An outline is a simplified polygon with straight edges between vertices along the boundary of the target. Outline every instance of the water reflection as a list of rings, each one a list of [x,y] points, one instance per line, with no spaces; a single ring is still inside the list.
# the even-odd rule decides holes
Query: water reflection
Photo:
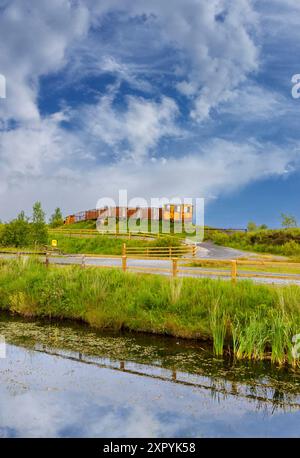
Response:
[[[198,343],[129,335],[99,334],[85,327],[21,321],[2,316],[0,331],[11,344],[7,350],[7,358],[0,361],[0,436],[11,437],[70,437],[81,436],[130,437],[134,436],[169,437],[185,436],[192,437],[294,436],[299,437],[300,403],[299,373],[273,368],[268,364],[235,364],[229,361],[215,360],[206,349],[199,350]]]

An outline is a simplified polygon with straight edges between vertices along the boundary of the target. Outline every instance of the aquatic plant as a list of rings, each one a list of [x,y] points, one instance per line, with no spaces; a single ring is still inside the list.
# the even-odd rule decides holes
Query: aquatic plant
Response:
[[[226,335],[227,319],[226,312],[222,309],[221,302],[221,298],[217,297],[211,307],[210,314],[210,327],[213,340],[213,347],[214,353],[218,356],[223,356],[224,343]]]
[[[227,281],[207,279],[184,278],[172,279],[157,275],[125,273],[116,269],[102,269],[95,267],[66,266],[62,267],[51,265],[47,268],[37,260],[29,259],[0,262],[0,308],[24,316],[81,320],[98,329],[106,329],[140,331],[186,338],[205,340],[211,342],[215,355],[222,356],[225,348],[237,359],[250,359],[261,360],[266,358],[279,365],[289,363],[295,365],[299,363],[299,359],[292,352],[293,346],[292,337],[300,332],[300,288],[296,286],[277,286],[257,284],[250,281],[242,281],[234,285]]]

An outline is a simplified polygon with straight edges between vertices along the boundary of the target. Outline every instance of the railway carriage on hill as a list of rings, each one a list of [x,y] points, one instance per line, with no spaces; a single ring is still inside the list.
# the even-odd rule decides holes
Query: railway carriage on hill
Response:
[[[193,206],[190,204],[167,204],[163,206],[162,216],[162,220],[164,221],[179,222],[183,221],[188,222],[192,222],[193,216]]]
[[[96,209],[78,212],[78,213],[65,217],[65,224],[68,225],[77,222],[94,220],[103,221],[113,217],[119,220],[127,219],[129,218],[144,221],[143,220],[181,222],[179,221],[192,222],[193,216],[193,204],[167,204],[162,207],[104,207],[100,209]]]

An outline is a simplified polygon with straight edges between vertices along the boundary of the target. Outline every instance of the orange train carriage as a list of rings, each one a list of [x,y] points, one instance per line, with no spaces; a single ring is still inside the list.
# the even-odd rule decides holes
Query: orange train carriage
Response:
[[[68,215],[65,219],[65,223],[66,225],[82,221],[107,219],[109,217],[114,217],[120,219],[126,219],[130,218],[144,220],[165,221],[178,222],[183,221],[188,222],[192,222],[193,218],[193,205],[189,204],[165,204],[162,208],[150,207],[103,207],[105,208],[82,211],[72,215]]]

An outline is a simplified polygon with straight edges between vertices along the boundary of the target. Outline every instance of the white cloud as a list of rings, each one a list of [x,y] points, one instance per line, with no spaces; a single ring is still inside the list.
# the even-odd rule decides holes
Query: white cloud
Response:
[[[180,129],[176,127],[175,122],[178,112],[177,104],[171,99],[167,97],[163,97],[161,102],[156,102],[137,97],[131,96],[127,97],[127,106],[125,109],[115,108],[113,105],[114,100],[113,95],[106,95],[101,98],[98,103],[92,106],[87,106],[74,115],[80,117],[86,136],[98,139],[98,141],[110,146],[114,152],[119,157],[130,157],[136,161],[148,155],[151,149],[155,147],[160,139],[164,137],[180,135]]]
[[[233,92],[226,102],[222,103],[218,108],[218,113],[228,113],[241,119],[245,119],[245,121],[250,121],[262,119],[268,119],[283,115],[293,108],[296,108],[294,102],[274,91],[269,90],[254,84],[250,84],[248,83]]]
[[[112,34],[112,41],[117,45],[115,52],[127,59],[137,53],[141,57],[140,53],[143,52],[151,58],[151,66],[155,67],[160,59],[159,50],[172,47],[178,59],[176,66],[172,63],[174,73],[181,75],[182,79],[176,86],[178,90],[192,99],[193,103],[191,115],[195,120],[202,121],[210,115],[211,109],[217,107],[220,102],[225,101],[247,76],[258,69],[258,48],[254,40],[254,35],[259,29],[259,17],[255,12],[251,0],[237,0],[233,2],[229,0],[201,0],[174,0],[170,2],[163,2],[159,0],[103,0],[101,4],[91,5],[96,17],[103,17],[107,12],[116,11],[123,12],[122,25],[128,21],[130,25],[133,18],[143,18],[143,27],[141,33],[136,23],[134,30],[125,26],[121,33]],[[131,49],[122,54],[123,42],[127,46],[129,42]],[[129,41],[128,35],[134,34],[135,41]],[[149,35],[149,29],[154,30],[156,35]],[[151,45],[141,47],[144,40]],[[166,70],[162,64],[162,71]]]
[[[286,173],[298,159],[297,145],[286,149],[250,141],[226,141],[219,139],[200,145],[201,128],[193,123],[193,132],[199,127],[198,146],[182,143],[182,151],[168,152],[163,159],[159,146],[162,139],[183,137],[190,128],[191,118],[185,117],[185,131],[179,127],[183,113],[175,99],[178,94],[186,95],[189,106],[189,115],[196,121],[201,122],[210,116],[212,109],[242,117],[265,118],[274,112],[281,113],[283,102],[281,97],[252,84],[243,91],[247,77],[259,68],[259,48],[256,37],[259,30],[259,16],[255,11],[256,3],[249,0],[174,0],[170,2],[158,0],[104,0],[97,2],[90,0],[11,0],[0,15],[0,70],[7,78],[7,99],[0,101],[0,190],[2,197],[0,207],[2,217],[13,217],[18,209],[27,208],[37,199],[43,199],[49,211],[59,203],[67,212],[93,205],[101,195],[113,195],[122,186],[135,195],[183,195],[204,197],[238,189],[254,180]],[[78,81],[87,74],[110,73],[118,80],[111,92],[99,95],[96,102],[47,116],[41,114],[38,102],[40,77],[53,74],[63,69],[68,83]],[[115,92],[124,80],[133,89],[149,92],[143,96],[135,93],[118,102]],[[61,125],[64,119],[78,129],[68,130]],[[296,1],[288,3],[296,8]],[[106,26],[111,19],[111,27]]]
[[[14,0],[4,6],[1,12],[0,25],[0,72],[6,77],[7,87],[7,98],[5,102],[0,104],[0,119],[5,120],[12,119],[29,122],[38,120],[40,116],[37,104],[39,77],[59,70],[67,61],[66,53],[68,48],[73,45],[75,41],[87,33],[89,12],[81,3],[75,7],[73,2],[66,0],[34,0],[28,1]]]
[[[287,149],[271,144],[262,144],[252,141],[245,143],[235,143],[219,139],[207,143],[192,154],[154,160],[146,157],[137,162],[129,158],[112,163],[102,164],[90,159],[82,160],[75,166],[71,156],[83,155],[84,145],[79,145],[77,137],[65,136],[59,127],[48,126],[49,134],[45,139],[40,133],[31,134],[30,141],[37,146],[32,150],[31,162],[22,162],[23,151],[20,147],[28,136],[28,132],[21,132],[15,137],[13,145],[20,156],[20,166],[15,165],[12,172],[10,167],[1,172],[1,177],[7,185],[0,201],[0,214],[12,217],[23,208],[29,213],[32,202],[39,199],[46,203],[46,211],[51,212],[55,206],[60,205],[66,213],[95,206],[98,199],[104,196],[117,198],[119,189],[127,189],[130,197],[171,197],[176,196],[209,198],[213,195],[218,197],[234,191],[254,181],[276,176],[283,176],[299,167],[299,153],[300,145],[290,145]],[[43,159],[39,161],[39,169],[33,168],[37,158],[43,150]],[[53,148],[56,153],[55,158],[49,162],[49,153]],[[10,206],[8,209],[6,201],[9,197]]]

